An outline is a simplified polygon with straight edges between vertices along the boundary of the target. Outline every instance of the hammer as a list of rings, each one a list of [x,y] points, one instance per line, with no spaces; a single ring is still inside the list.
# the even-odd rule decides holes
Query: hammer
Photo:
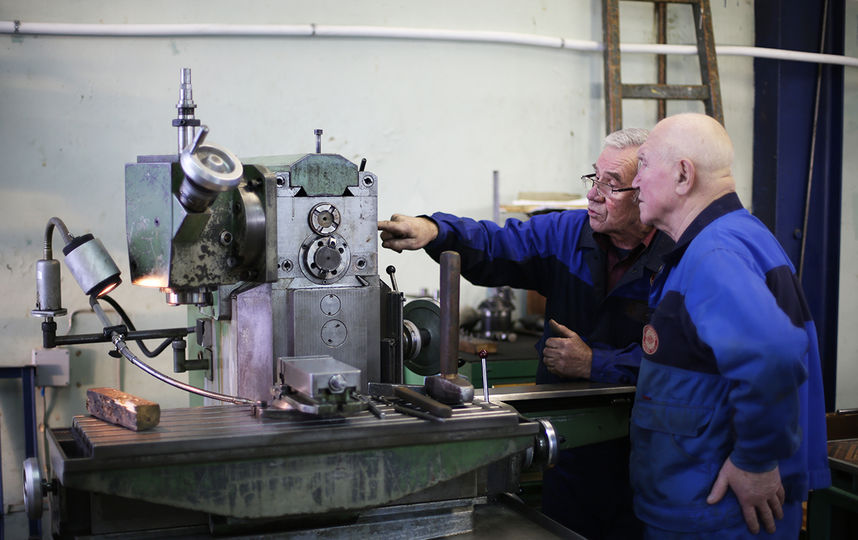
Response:
[[[440,330],[441,336],[440,347],[440,374],[425,378],[425,388],[428,395],[443,403],[455,405],[473,401],[474,387],[469,381],[458,375],[459,308],[459,288],[461,263],[459,253],[452,251],[444,251],[440,258]]]

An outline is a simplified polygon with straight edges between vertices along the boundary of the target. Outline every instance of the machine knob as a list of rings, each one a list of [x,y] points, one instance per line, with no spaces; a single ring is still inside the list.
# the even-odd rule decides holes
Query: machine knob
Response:
[[[208,132],[207,126],[202,126],[194,142],[183,150],[180,155],[180,162],[185,178],[180,185],[178,196],[183,207],[192,212],[203,212],[211,205],[220,193],[234,189],[242,182],[243,166],[239,159],[227,149],[213,144],[202,144]]]
[[[338,394],[343,392],[347,388],[347,383],[342,374],[336,374],[331,376],[328,383],[329,390],[333,393]]]
[[[391,281],[392,287],[394,292],[399,292],[397,285],[396,280],[394,276],[396,270],[394,266],[390,265],[386,268],[386,272],[389,276]]]

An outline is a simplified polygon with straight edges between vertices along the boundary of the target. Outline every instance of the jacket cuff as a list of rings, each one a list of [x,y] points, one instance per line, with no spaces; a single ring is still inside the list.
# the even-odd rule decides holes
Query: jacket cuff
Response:
[[[427,250],[432,250],[433,248],[437,248],[442,245],[447,235],[447,231],[444,225],[443,227],[441,223],[432,216],[423,214],[416,217],[428,219],[433,222],[438,228],[438,235],[423,248]]]
[[[590,378],[591,382],[622,384],[634,384],[633,378],[621,370],[615,369],[614,365],[616,361],[616,350],[605,348],[591,347],[592,355]]]
[[[762,473],[772,471],[778,464],[778,460],[760,461],[756,459],[749,459],[741,454],[740,452],[735,451],[730,455],[730,459],[735,466],[745,471],[753,473]]]

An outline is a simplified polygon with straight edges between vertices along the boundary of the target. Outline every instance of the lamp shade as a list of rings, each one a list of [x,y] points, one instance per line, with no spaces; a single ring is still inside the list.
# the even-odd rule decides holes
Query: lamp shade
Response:
[[[85,234],[71,240],[63,249],[67,266],[83,291],[90,296],[100,297],[112,290],[121,283],[120,271],[106,250],[100,240],[94,238],[92,234]]]

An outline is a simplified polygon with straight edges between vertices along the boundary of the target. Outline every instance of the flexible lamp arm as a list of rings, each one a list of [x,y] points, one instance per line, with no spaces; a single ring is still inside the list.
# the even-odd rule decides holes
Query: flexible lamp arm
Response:
[[[155,378],[176,388],[215,400],[238,404],[252,405],[262,407],[266,406],[265,402],[246,398],[226,395],[198,388],[172,378],[156,370],[141,360],[131,352],[124,340],[125,336],[114,329],[111,333],[111,340],[118,352],[133,364]],[[97,296],[90,296],[90,304],[104,326],[108,329],[113,325],[99,304]]]

